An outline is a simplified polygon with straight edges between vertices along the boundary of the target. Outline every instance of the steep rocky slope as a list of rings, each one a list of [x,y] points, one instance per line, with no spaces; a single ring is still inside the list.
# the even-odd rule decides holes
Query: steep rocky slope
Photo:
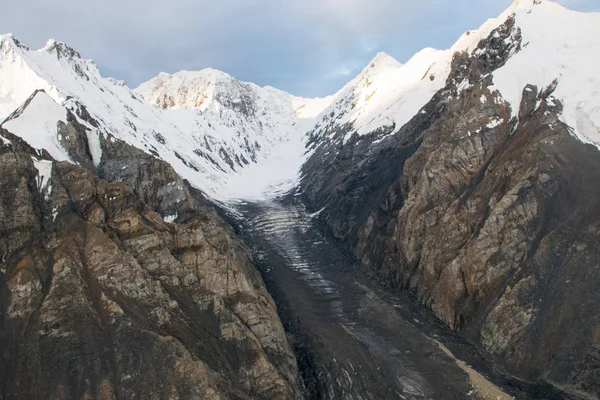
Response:
[[[89,135],[96,135],[75,116],[63,107],[64,120],[54,121],[64,154],[79,165],[53,160],[48,151],[31,148],[24,140],[5,129],[0,130],[0,295],[2,306],[0,310],[0,399],[125,399],[129,398],[242,399],[302,398],[303,390],[295,359],[272,300],[250,260],[247,249],[199,193],[177,175],[171,166],[111,136],[96,143],[102,152],[102,161],[95,165],[89,145]],[[43,92],[36,92],[27,105],[53,100]],[[12,122],[29,115],[26,104]]]
[[[598,273],[600,208],[597,184],[600,174],[600,154],[596,147],[583,142],[598,143],[596,99],[582,100],[599,87],[593,75],[586,75],[587,64],[578,65],[576,51],[555,71],[552,64],[535,64],[530,57],[543,55],[543,36],[568,38],[573,46],[597,45],[597,40],[586,36],[599,16],[574,13],[548,2],[516,2],[492,28],[469,34],[481,40],[453,55],[445,85],[405,126],[382,126],[365,134],[351,124],[333,125],[325,135],[315,135],[315,153],[304,167],[303,195],[307,203],[327,222],[338,239],[345,241],[363,262],[372,266],[397,285],[409,289],[445,323],[475,341],[492,356],[504,361],[515,373],[529,380],[544,380],[581,397],[595,398],[600,391],[600,307],[597,301],[600,288]],[[576,85],[571,80],[578,69],[590,86],[575,96]],[[516,100],[513,85],[506,82],[509,71],[521,86]],[[570,31],[578,20],[578,35]],[[540,21],[557,23],[545,27]],[[523,61],[524,71],[516,70]]]

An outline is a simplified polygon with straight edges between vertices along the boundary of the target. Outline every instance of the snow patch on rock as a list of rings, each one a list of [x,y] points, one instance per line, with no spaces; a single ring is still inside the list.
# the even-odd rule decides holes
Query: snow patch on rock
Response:
[[[69,161],[70,159],[65,149],[61,146],[57,132],[58,128],[57,125],[59,121],[66,121],[67,117],[67,113],[66,109],[55,102],[50,96],[43,92],[37,92],[19,115],[2,123],[2,127],[10,132],[23,138],[28,144],[37,149],[44,149],[48,151],[52,157],[59,161]]]
[[[32,157],[32,159],[34,166],[38,171],[37,184],[40,193],[44,195],[47,200],[50,194],[51,194],[52,188],[50,184],[50,181],[52,177],[53,162],[49,160],[43,160]]]

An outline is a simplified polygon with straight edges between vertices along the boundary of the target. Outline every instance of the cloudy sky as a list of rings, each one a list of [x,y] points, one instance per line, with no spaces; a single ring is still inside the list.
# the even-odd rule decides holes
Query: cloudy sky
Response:
[[[3,8],[0,18],[0,33],[12,33],[22,42],[32,48],[41,48],[49,37],[64,41],[95,61],[104,75],[126,80],[132,88],[163,71],[195,70],[211,67],[223,70],[242,80],[273,86],[301,96],[321,96],[333,93],[360,71],[378,51],[383,51],[403,62],[423,47],[448,48],[465,30],[478,28],[486,19],[499,15],[514,0],[181,0],[115,0],[93,1],[71,0],[21,0]],[[600,0],[558,0],[569,8],[583,11],[600,11]]]

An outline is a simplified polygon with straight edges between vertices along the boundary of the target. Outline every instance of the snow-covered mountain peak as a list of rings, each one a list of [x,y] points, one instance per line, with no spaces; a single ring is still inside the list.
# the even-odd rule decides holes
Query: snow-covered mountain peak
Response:
[[[379,75],[389,73],[387,72],[398,70],[404,65],[391,56],[383,52],[380,52],[372,59],[356,78],[351,81],[346,87],[361,85],[361,84],[368,85]]]
[[[130,90],[124,82],[102,77],[93,61],[81,59],[77,51],[57,41],[51,41],[42,49],[35,51],[22,46],[12,36],[4,35],[0,55],[0,121],[11,115],[6,126],[16,131],[36,148],[43,147],[60,160],[67,158],[58,130],[68,113],[88,129],[88,139],[96,144],[100,137],[114,137],[170,163],[180,175],[214,198],[227,199],[245,197],[250,189],[259,196],[276,180],[293,186],[298,171],[303,161],[302,133],[309,130],[312,118],[329,104],[327,99],[301,99],[276,89],[238,81],[226,73],[212,69],[195,72],[183,71],[174,75],[162,74],[144,85],[137,91]],[[265,158],[280,155],[276,164],[265,162]],[[96,151],[93,162],[99,165],[102,154]],[[244,174],[250,168],[256,176],[251,179]],[[276,169],[281,178],[271,175]],[[292,147],[298,151],[290,156]],[[35,129],[26,131],[29,124]],[[13,114],[19,108],[24,112]]]
[[[47,40],[46,44],[43,49],[48,51],[56,47],[57,43],[56,39],[51,38]]]
[[[466,31],[455,43],[451,48],[451,53],[465,51],[469,53],[477,47],[480,41],[488,37],[490,33],[501,25],[505,23],[507,19],[521,13],[528,14],[532,12],[534,7],[542,5],[558,6],[566,11],[570,11],[549,0],[515,0],[508,8],[497,17],[489,19],[477,29]]]
[[[198,81],[202,81],[208,84],[214,85],[227,82],[235,81],[237,80],[226,72],[211,68],[207,68],[197,71],[191,71],[183,70],[173,74],[163,73],[158,75],[164,80],[171,80],[191,82]]]
[[[238,81],[228,74],[211,68],[198,71],[181,71],[171,75],[164,72],[142,84],[134,91],[148,102],[162,109],[181,108],[205,110],[213,101],[223,100],[222,107],[235,106],[236,100],[240,102],[244,99],[248,100],[249,93],[260,89],[255,85]],[[223,97],[233,97],[227,100]]]
[[[600,104],[593,93],[600,85],[597,71],[599,48],[599,38],[600,15],[596,13],[582,13],[571,11],[549,0],[517,0],[496,18],[489,19],[479,29],[466,31],[449,50],[424,49],[405,64],[395,63],[385,54],[378,55],[368,66],[337,95],[331,106],[322,113],[312,137],[320,137],[344,128],[346,141],[353,133],[364,134],[376,131],[392,132],[398,130],[406,123],[431,99],[434,94],[445,86],[456,52],[485,56],[485,40],[495,34],[495,40],[499,37],[498,29],[511,21],[505,43],[514,49],[506,66],[494,71],[494,81],[502,96],[512,105],[513,115],[518,113],[522,91],[528,83],[535,84],[542,88],[550,86],[555,79],[559,82],[556,93],[565,105],[564,119],[584,141],[600,144]]]
[[[325,108],[331,103],[333,96],[311,99],[296,97],[288,93],[269,86],[261,87],[253,83],[240,81],[225,72],[210,68],[198,71],[181,71],[174,74],[162,73],[146,82],[142,83],[135,91],[138,96],[147,102],[161,109],[196,109],[206,113],[211,109],[217,112],[227,109],[241,112],[246,115],[256,115],[289,114],[287,118],[295,114],[295,118],[302,120],[312,120]]]
[[[43,90],[54,99],[57,103],[62,104],[67,98],[72,97],[76,98],[90,96],[86,91],[89,85],[96,90],[109,82],[102,78],[95,64],[90,60],[82,59],[78,52],[63,43],[55,41],[49,41],[45,47],[34,51],[23,45],[12,34],[1,35],[0,68],[0,120],[4,118],[23,103],[35,90]]]
[[[4,34],[0,34],[0,49],[2,49],[9,44],[14,42],[14,35],[11,33],[8,33]]]
[[[13,55],[15,50],[20,48],[24,49],[29,50],[27,47],[22,44],[16,39],[12,33],[5,34],[0,34],[0,53],[5,56],[12,53]]]
[[[398,128],[412,117],[424,103],[428,101],[435,92],[443,87],[450,65],[448,51],[442,51],[427,47],[415,55],[405,65],[384,53],[380,53],[364,68],[360,74],[336,94],[331,106],[324,110],[315,129],[311,134],[312,137],[320,137],[334,132],[337,127],[351,127],[345,138],[346,141],[354,132],[365,134],[380,129],[388,131]],[[403,95],[419,84],[423,87],[415,92],[417,97],[407,97],[405,100]]]
[[[3,33],[5,34],[0,34],[0,46],[7,44],[13,44],[17,41],[13,33]]]
[[[517,116],[523,89],[529,83],[543,89],[558,81],[554,96],[564,104],[564,120],[582,140],[600,145],[600,98],[596,92],[599,86],[598,67],[600,14],[575,13],[549,1],[519,0],[497,18],[489,20],[478,29],[466,32],[449,50],[423,49],[404,64],[384,53],[379,53],[359,75],[334,95],[321,99],[304,99],[276,89],[239,81],[224,72],[212,69],[163,73],[132,90],[122,82],[101,76],[93,62],[80,58],[76,51],[59,42],[51,41],[42,50],[32,51],[23,46],[11,35],[0,35],[0,121],[21,105],[37,90],[42,90],[55,104],[39,96],[30,110],[49,108],[50,120],[54,119],[61,107],[79,117],[86,115],[94,122],[89,124],[97,134],[108,134],[167,161],[185,178],[214,197],[230,199],[266,196],[289,189],[297,183],[299,169],[306,159],[305,146],[307,141],[316,146],[323,137],[342,137],[346,142],[353,134],[364,135],[374,132],[377,137],[396,132],[416,115],[447,83],[457,51],[487,64],[486,75],[500,94],[513,107],[513,116]],[[507,49],[501,63],[490,62],[499,50]]]
[[[494,72],[494,86],[511,105],[513,116],[517,117],[523,88],[528,84],[535,85],[539,88],[556,87],[552,95],[563,104],[563,121],[572,128],[575,135],[581,140],[600,147],[600,98],[597,91],[600,86],[600,77],[597,67],[600,63],[600,13],[583,13],[570,10],[556,3],[546,0],[520,0],[513,11],[516,26],[522,37],[522,49],[508,60],[505,66]]]
[[[531,7],[539,5],[547,1],[543,0],[515,0],[512,4],[508,9],[509,12],[514,12],[520,9],[530,9]]]
[[[402,66],[402,63],[401,63],[393,57],[384,52],[379,52],[368,65],[366,69],[375,70],[379,70],[391,68],[398,68]]]
[[[45,51],[58,57],[66,57],[70,59],[76,58],[77,59],[81,59],[81,56],[79,52],[73,48],[67,45],[66,43],[57,41],[54,39],[49,39],[44,47],[38,51]]]

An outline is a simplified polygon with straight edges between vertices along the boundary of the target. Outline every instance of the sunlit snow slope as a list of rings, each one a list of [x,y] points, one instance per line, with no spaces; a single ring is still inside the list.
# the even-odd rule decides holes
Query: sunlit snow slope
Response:
[[[232,159],[234,173],[228,172],[227,177],[222,180],[214,196],[224,199],[259,199],[284,193],[297,184],[299,170],[305,158],[303,147],[303,133],[314,125],[314,118],[330,103],[329,99],[308,99],[298,98],[271,87],[262,88],[252,83],[240,82],[223,72],[211,69],[194,72],[182,71],[172,75],[163,73],[135,89],[136,94],[161,110],[165,110],[164,114],[177,120],[180,115],[195,114],[208,123],[215,136],[228,143],[240,142],[242,148],[246,145],[252,149],[252,154],[240,163]],[[181,129],[189,130],[192,126]]]
[[[0,40],[0,121],[10,117],[2,126],[16,131],[34,147],[43,147],[57,160],[69,159],[57,138],[56,126],[59,120],[64,122],[67,108],[77,116],[89,115],[93,123],[79,119],[91,131],[90,135],[111,135],[169,162],[183,177],[215,199],[226,201],[247,196],[264,196],[271,186],[284,187],[294,181],[302,162],[302,131],[310,127],[310,121],[327,103],[326,99],[309,100],[296,98],[284,92],[271,88],[261,88],[253,84],[240,82],[224,73],[210,69],[194,73],[183,72],[170,76],[163,74],[133,91],[122,82],[102,77],[93,62],[82,59],[78,53],[63,43],[49,41],[46,47],[33,51],[22,45],[11,35],[1,35]],[[43,90],[45,94],[28,100],[36,90]],[[19,107],[29,110],[10,116]],[[275,169],[268,166],[281,157]],[[274,169],[280,176],[270,174]]]
[[[284,193],[297,184],[299,170],[308,155],[305,150],[309,139],[314,148],[321,141],[341,129],[346,132],[344,142],[354,134],[362,135],[374,132],[395,133],[423,108],[436,92],[445,88],[455,52],[477,53],[479,42],[514,14],[516,22],[514,35],[508,40],[521,40],[522,45],[503,67],[493,73],[494,87],[511,106],[516,119],[523,89],[528,82],[542,88],[557,84],[554,96],[564,104],[563,118],[580,140],[600,146],[600,78],[597,67],[600,61],[600,14],[574,12],[546,0],[518,0],[498,18],[489,20],[477,30],[468,31],[448,50],[424,49],[403,65],[384,53],[379,54],[360,74],[337,93],[324,99],[301,99],[273,88],[241,82],[222,72],[210,69],[196,72],[183,71],[172,75],[163,73],[134,90],[111,78],[102,78],[93,62],[82,59],[76,51],[61,43],[51,41],[42,49],[33,52],[10,35],[0,36],[0,120],[6,118],[37,90],[44,90],[47,96],[31,102],[29,111],[5,124],[5,128],[15,130],[34,146],[46,148],[56,159],[66,159],[53,129],[62,107],[80,115],[88,114],[95,123],[85,122],[90,131],[90,148],[94,148],[98,135],[111,135],[166,160],[186,179],[215,199],[225,201],[271,197]]]
[[[523,88],[529,83],[541,88],[551,86],[556,79],[559,85],[553,95],[564,104],[563,120],[574,129],[574,134],[582,141],[600,145],[600,75],[597,70],[600,60],[600,14],[575,12],[547,0],[517,0],[498,17],[487,21],[477,30],[467,31],[449,50],[424,49],[403,65],[381,52],[359,75],[336,94],[331,106],[323,111],[313,132],[314,137],[326,137],[344,127],[348,128],[345,140],[355,133],[362,135],[379,130],[391,133],[396,132],[414,116],[432,97],[435,93],[446,86],[453,58],[456,52],[483,52],[477,45],[514,14],[516,22],[513,40],[517,40],[521,34],[522,49],[514,54],[506,65],[494,73],[493,80],[502,97],[511,104],[513,115],[517,116]]]

